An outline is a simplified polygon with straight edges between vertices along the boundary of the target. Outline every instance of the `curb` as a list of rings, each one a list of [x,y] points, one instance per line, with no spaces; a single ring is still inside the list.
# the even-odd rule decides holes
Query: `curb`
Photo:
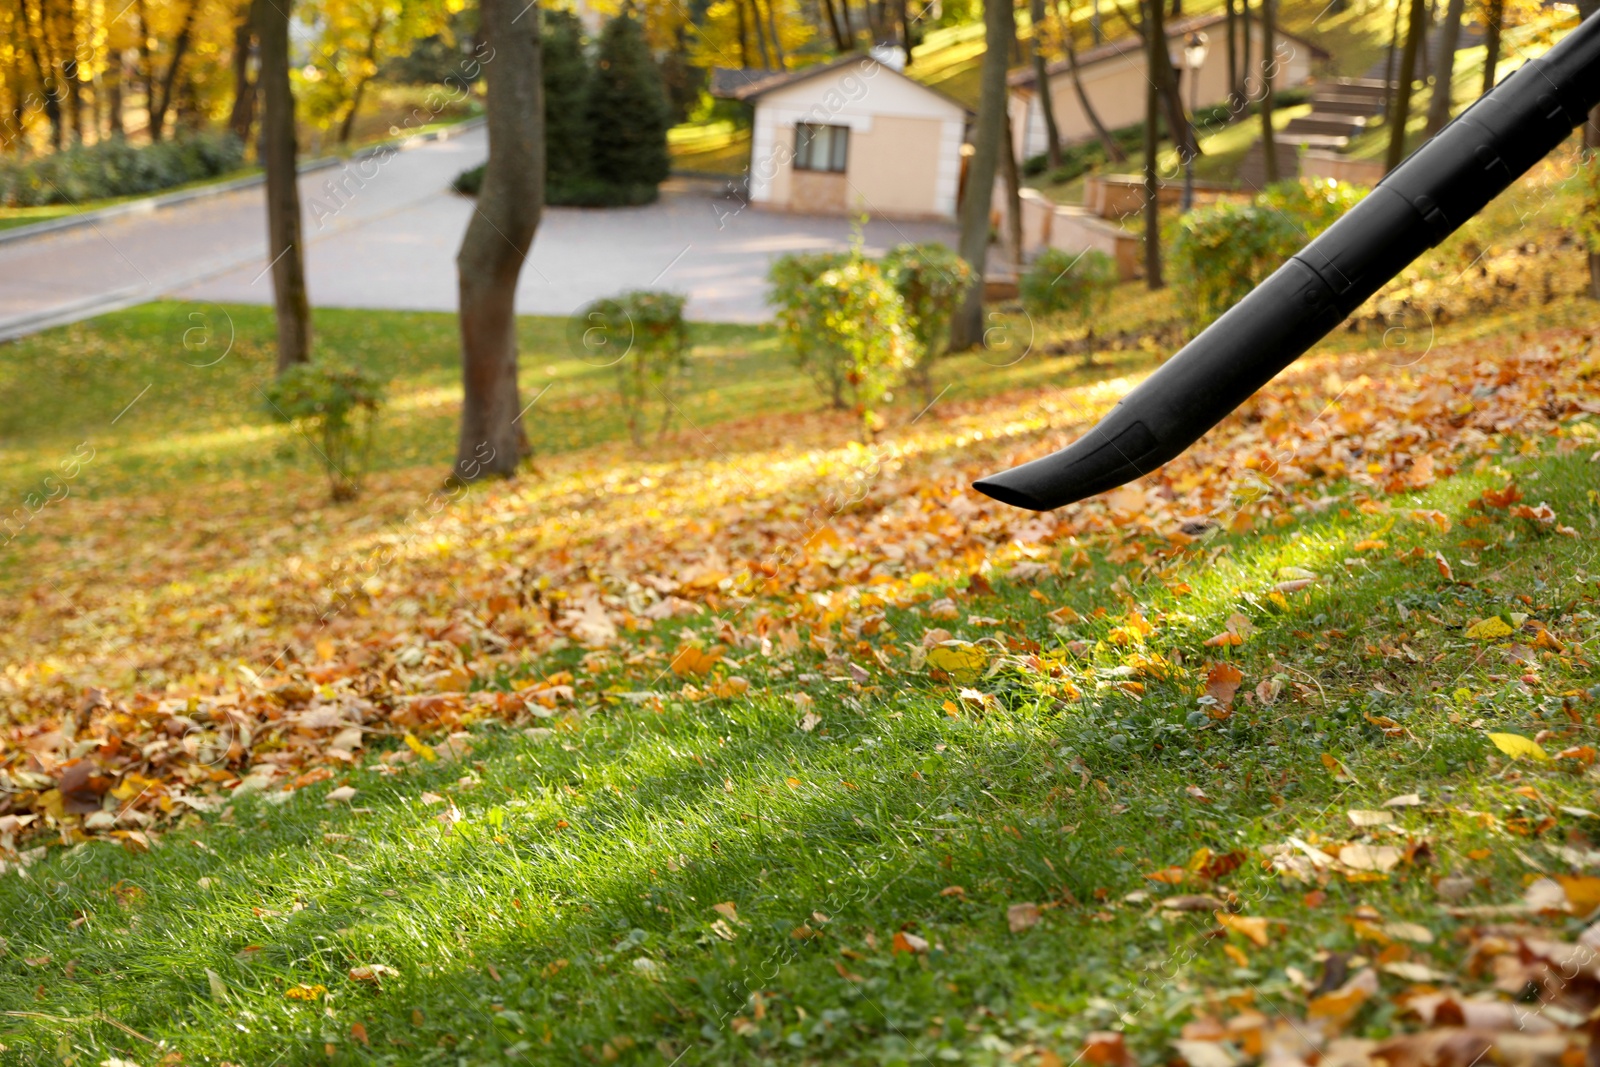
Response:
[[[0,231],[0,246],[91,225],[104,220],[131,215],[152,214],[156,211],[265,184],[264,172],[211,185],[148,197],[109,207]],[[486,117],[479,116],[427,133],[397,138],[364,148],[347,156],[328,156],[298,164],[297,174],[302,175],[366,159],[385,151],[403,150],[418,144],[444,140],[477,129],[486,123]]]

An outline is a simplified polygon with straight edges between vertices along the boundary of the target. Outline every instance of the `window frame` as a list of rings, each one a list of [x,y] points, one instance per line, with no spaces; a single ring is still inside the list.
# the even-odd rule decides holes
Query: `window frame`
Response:
[[[851,128],[847,125],[797,122],[795,126],[795,169],[812,173],[846,174],[848,168]],[[826,157],[819,166],[816,157],[817,131],[828,131],[826,142]]]

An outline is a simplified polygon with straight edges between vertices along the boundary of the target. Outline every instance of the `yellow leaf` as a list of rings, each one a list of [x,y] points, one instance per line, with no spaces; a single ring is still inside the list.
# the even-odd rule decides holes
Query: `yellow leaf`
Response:
[[[1487,736],[1499,750],[1514,759],[1521,758],[1528,758],[1539,761],[1549,761],[1549,756],[1540,745],[1530,739],[1519,735],[1506,733],[1491,733]]]
[[[1226,928],[1239,933],[1259,947],[1265,948],[1269,942],[1268,921],[1264,918],[1237,915],[1217,910],[1214,914],[1220,924]]]
[[[944,671],[957,681],[968,682],[976,679],[987,663],[987,652],[981,647],[973,644],[952,641],[938,645],[928,651],[926,661],[930,667]]]
[[[1507,636],[1514,632],[1511,626],[1497,616],[1492,616],[1473,623],[1466,629],[1465,634],[1468,638],[1480,640],[1492,640]]]
[[[409,749],[428,763],[437,760],[436,753],[432,747],[426,744],[409,732],[404,735],[404,740]]]
[[[1556,875],[1555,880],[1560,884],[1573,911],[1580,916],[1586,916],[1600,906],[1600,877],[1571,875]]]

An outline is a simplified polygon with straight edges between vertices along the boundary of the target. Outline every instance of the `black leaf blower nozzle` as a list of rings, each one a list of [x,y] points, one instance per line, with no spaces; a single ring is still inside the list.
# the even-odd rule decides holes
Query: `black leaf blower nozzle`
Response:
[[[1006,504],[1038,511],[1050,510],[1126,484],[1176,457],[1328,333],[1422,253],[1450,235],[1559,144],[1600,104],[1600,16],[1588,18],[1544,55],[1523,65],[1418,149],[1337,222],[1289,260],[1121,400],[1091,431],[1065,449],[972,483],[974,488]]]

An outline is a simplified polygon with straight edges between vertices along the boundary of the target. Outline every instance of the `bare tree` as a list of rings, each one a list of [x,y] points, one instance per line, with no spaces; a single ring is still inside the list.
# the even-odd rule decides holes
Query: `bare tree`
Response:
[[[1391,126],[1385,166],[1387,172],[1397,167],[1405,155],[1406,126],[1408,121],[1419,48],[1426,29],[1426,0],[1411,0],[1407,34],[1402,52],[1393,105],[1387,120]]]
[[[1146,103],[1143,137],[1144,161],[1144,184],[1145,270],[1147,287],[1154,291],[1164,287],[1160,240],[1159,183],[1157,171],[1157,158],[1159,149],[1158,126],[1162,91],[1155,73],[1168,65],[1165,49],[1165,34],[1163,20],[1163,0],[1147,0],[1145,23],[1145,41],[1147,62]],[[1172,132],[1175,140],[1179,134],[1175,128]]]
[[[1436,134],[1450,121],[1452,104],[1452,87],[1455,54],[1458,46],[1465,0],[1449,0],[1439,37],[1439,66],[1426,122],[1426,134],[1429,138]]]
[[[252,17],[260,53],[259,83],[263,106],[261,125],[262,153],[266,179],[267,221],[277,329],[277,368],[280,373],[291,366],[309,361],[311,344],[309,302],[306,289],[296,155],[295,107],[290,81],[289,28],[292,0],[253,0]]]
[[[973,155],[970,160],[960,212],[959,251],[976,276],[952,322],[951,350],[964,350],[979,343],[983,333],[983,292],[993,190],[1005,139],[1008,53],[1015,36],[1015,14],[1010,0],[985,3],[985,50],[981,68],[981,84]]]
[[[160,83],[159,94],[152,102],[149,119],[149,133],[152,141],[160,141],[164,134],[165,117],[171,106],[174,88],[182,64],[192,39],[197,0],[192,0],[186,9],[178,32],[174,40],[172,57]],[[284,6],[290,6],[292,0]]]
[[[1505,0],[1487,0],[1485,7],[1485,43],[1486,53],[1481,94],[1487,93],[1495,86],[1504,17]]]
[[[252,23],[254,5],[248,5],[235,28],[233,53],[231,63],[234,80],[234,97],[228,125],[241,142],[248,142],[255,119],[257,85],[251,76],[251,63],[254,38]]]
[[[1280,177],[1273,119],[1275,106],[1275,66],[1277,62],[1275,54],[1275,0],[1261,0],[1260,6],[1263,38],[1262,43],[1262,99],[1260,108],[1262,121],[1262,144],[1264,160],[1264,176],[1268,184],[1278,181]]]
[[[544,199],[545,141],[539,9],[515,0],[479,0],[483,40],[494,50],[486,66],[489,155],[476,207],[457,256],[464,397],[454,478],[464,482],[487,476],[512,476],[529,447],[521,422],[514,291],[539,223]]]
[[[1047,159],[1052,169],[1061,167],[1061,146],[1059,130],[1055,119],[1053,101],[1049,83],[1046,60],[1043,47],[1042,34],[1046,19],[1046,9],[1044,0],[1030,0],[1031,41],[1030,46],[1035,81],[1047,143]],[[1070,36],[1070,26],[1061,25],[1062,31]]]

